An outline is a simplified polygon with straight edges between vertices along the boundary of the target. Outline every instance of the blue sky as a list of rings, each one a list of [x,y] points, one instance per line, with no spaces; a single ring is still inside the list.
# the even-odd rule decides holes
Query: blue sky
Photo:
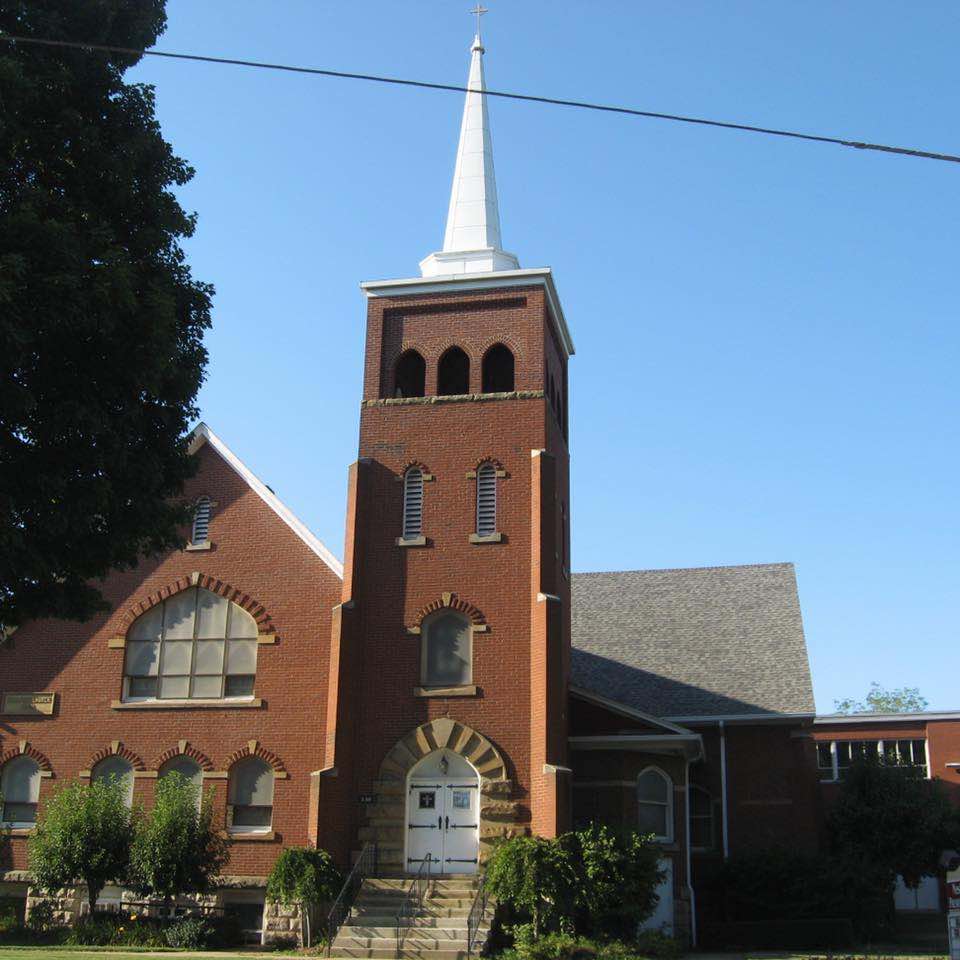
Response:
[[[870,683],[919,686],[935,709],[957,708],[958,592],[958,274],[956,230],[960,166],[660,122],[495,100],[490,105],[505,246],[526,266],[552,266],[578,351],[571,363],[574,570],[600,570],[789,561],[796,564],[818,707],[865,693]],[[181,199],[200,219],[187,251],[196,276],[217,286],[208,380],[201,395],[202,416],[336,553],[342,554],[346,466],[356,455],[364,317],[360,280],[417,275],[417,260],[440,246],[460,116],[462,95],[150,58],[128,76],[154,84],[164,135],[198,172]],[[960,8],[950,0],[911,6],[877,0],[834,4],[489,1],[484,23],[488,84],[493,88],[612,103],[959,153],[956,58]],[[300,0],[168,0],[169,25],[157,48],[464,84],[473,27],[466,0],[343,3]]]

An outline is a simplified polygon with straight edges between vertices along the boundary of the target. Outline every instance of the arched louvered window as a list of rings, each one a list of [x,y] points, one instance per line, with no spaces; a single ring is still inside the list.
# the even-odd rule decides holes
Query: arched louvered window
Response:
[[[414,540],[422,535],[423,491],[423,471],[418,467],[409,467],[404,476],[404,491],[402,539],[407,540]]]
[[[497,480],[496,469],[492,463],[483,463],[477,471],[477,527],[476,531],[479,536],[489,536],[495,533],[497,529]]]
[[[198,499],[195,505],[191,539],[192,544],[196,545],[207,542],[209,537],[209,525],[211,513],[211,502],[209,497],[203,496]]]

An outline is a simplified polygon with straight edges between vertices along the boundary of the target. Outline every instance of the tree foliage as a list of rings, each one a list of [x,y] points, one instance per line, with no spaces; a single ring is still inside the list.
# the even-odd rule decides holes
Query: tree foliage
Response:
[[[172,772],[158,780],[153,808],[136,826],[130,854],[129,882],[139,894],[171,900],[182,894],[205,892],[228,860],[229,843],[221,831],[215,828],[213,798],[209,793],[198,806],[198,788],[178,773]]]
[[[267,899],[277,903],[298,904],[302,907],[301,915],[304,922],[304,943],[309,946],[312,940],[309,927],[310,908],[332,900],[336,897],[343,883],[343,876],[327,852],[317,848],[285,848],[276,860],[267,881]]]
[[[870,686],[870,690],[863,701],[848,699],[834,701],[836,712],[845,714],[862,713],[905,713],[920,712],[926,709],[928,702],[920,693],[917,687],[905,687],[889,689],[882,688],[875,680]]]
[[[0,623],[8,628],[41,615],[83,620],[106,605],[92,580],[180,543],[185,511],[175,500],[191,470],[186,437],[207,357],[201,339],[210,322],[211,286],[193,280],[179,242],[194,231],[194,218],[183,211],[172,191],[192,178],[193,170],[165,143],[155,117],[152,87],[122,81],[140,56],[6,42],[0,44],[0,453]],[[0,5],[0,33],[142,48],[151,46],[165,27],[164,0],[101,0],[73,3],[56,0],[14,0]]]
[[[132,811],[125,804],[125,788],[118,779],[107,781],[96,781],[88,785],[80,783],[69,784],[49,799],[30,842],[30,865],[37,886],[50,893],[81,880],[86,886],[91,913],[102,890],[108,882],[122,882],[127,874],[134,831]]]
[[[828,819],[832,848],[836,854],[883,872],[892,891],[896,876],[901,876],[908,887],[916,888],[923,877],[937,874],[941,855],[945,849],[960,846],[960,816],[950,801],[939,779],[928,780],[913,768],[901,765],[893,759],[866,759],[853,764],[845,775],[839,795]]]
[[[659,867],[659,851],[650,838],[631,832],[617,832],[603,826],[592,825],[582,830],[565,834],[558,838],[520,837],[509,840],[497,847],[488,863],[485,882],[492,895],[513,910],[518,919],[530,921],[532,938],[537,939],[547,931],[562,929],[584,933],[633,936],[639,922],[651,915],[657,903],[656,887],[664,875]]]

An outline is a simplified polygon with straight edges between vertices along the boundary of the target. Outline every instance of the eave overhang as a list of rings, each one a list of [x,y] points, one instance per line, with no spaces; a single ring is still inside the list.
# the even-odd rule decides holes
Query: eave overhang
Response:
[[[691,761],[699,759],[704,755],[701,735],[695,733],[658,735],[622,734],[591,736],[572,736],[568,740],[571,751],[600,751],[633,752],[679,756]]]

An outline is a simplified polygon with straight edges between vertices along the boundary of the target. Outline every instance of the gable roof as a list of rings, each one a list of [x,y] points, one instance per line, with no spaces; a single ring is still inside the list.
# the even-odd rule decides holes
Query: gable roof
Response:
[[[191,433],[189,450],[191,454],[197,452],[204,444],[208,444],[248,485],[267,505],[298,537],[313,552],[342,580],[343,574],[343,565],[327,548],[262,481],[258,479],[211,429],[201,421]]]
[[[572,684],[657,717],[681,719],[787,715],[811,716],[816,713],[793,564],[781,564],[576,574],[572,577]]]

